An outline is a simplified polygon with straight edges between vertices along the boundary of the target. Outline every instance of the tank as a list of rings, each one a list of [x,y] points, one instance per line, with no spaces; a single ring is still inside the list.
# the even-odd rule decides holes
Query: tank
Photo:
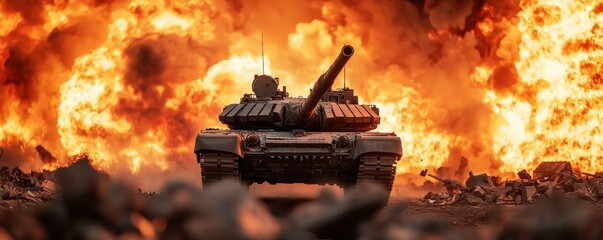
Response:
[[[375,181],[391,191],[396,169],[396,164],[403,154],[400,138],[394,133],[374,132],[381,120],[378,107],[373,105],[359,104],[353,89],[347,88],[332,90],[333,83],[348,61],[354,55],[354,47],[345,44],[340,53],[326,72],[317,79],[306,98],[290,98],[285,86],[279,89],[280,79],[265,75],[256,75],[252,83],[253,94],[244,94],[239,103],[235,103],[225,106],[219,117],[220,122],[229,127],[225,130],[211,128],[202,131],[197,135],[194,150],[197,161],[200,165],[203,186],[225,179],[234,179],[245,184],[262,183],[282,183],[335,184],[347,191],[363,181]]]

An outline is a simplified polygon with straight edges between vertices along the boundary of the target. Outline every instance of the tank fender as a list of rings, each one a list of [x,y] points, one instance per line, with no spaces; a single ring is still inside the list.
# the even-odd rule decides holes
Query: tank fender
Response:
[[[366,136],[360,135],[355,138],[355,145],[353,151],[353,160],[360,156],[367,153],[380,152],[390,153],[398,155],[401,157],[403,153],[403,151],[400,138],[393,134],[388,136]]]
[[[237,134],[208,134],[203,132],[198,134],[195,142],[195,146],[194,150],[196,154],[201,151],[219,151],[231,153],[236,155],[242,158],[244,155],[242,148],[242,137]]]

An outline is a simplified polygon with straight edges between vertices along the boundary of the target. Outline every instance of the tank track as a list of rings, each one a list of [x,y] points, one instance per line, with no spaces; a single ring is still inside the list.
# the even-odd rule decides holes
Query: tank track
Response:
[[[396,170],[396,164],[398,157],[394,155],[365,154],[360,157],[359,167],[357,179],[357,186],[365,182],[369,181],[376,182],[380,184],[386,188],[388,192],[391,192],[395,176]]]
[[[229,153],[219,152],[207,152],[201,154],[200,164],[202,180],[202,184],[204,187],[210,184],[217,182],[221,180],[230,179],[240,181],[240,177],[238,165],[238,156]]]

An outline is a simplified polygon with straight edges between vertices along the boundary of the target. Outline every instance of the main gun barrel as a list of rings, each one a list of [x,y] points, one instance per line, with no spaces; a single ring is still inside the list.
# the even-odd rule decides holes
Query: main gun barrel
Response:
[[[308,96],[305,100],[301,105],[299,109],[299,115],[300,119],[304,120],[310,118],[312,114],[314,109],[322,97],[333,85],[336,78],[345,65],[354,53],[354,48],[349,45],[344,45],[340,53],[328,70],[318,78]]]

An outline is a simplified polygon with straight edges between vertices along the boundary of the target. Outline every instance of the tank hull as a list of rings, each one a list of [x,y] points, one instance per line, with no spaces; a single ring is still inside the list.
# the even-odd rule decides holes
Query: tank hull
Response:
[[[201,168],[203,185],[207,185],[223,179],[234,179],[247,184],[258,183],[295,183],[318,184],[335,184],[345,189],[351,188],[364,181],[376,181],[391,191],[395,173],[396,164],[402,155],[401,139],[393,133],[363,132],[306,132],[295,130],[287,132],[283,131],[218,130],[204,130],[198,134],[195,146],[195,152]]]

